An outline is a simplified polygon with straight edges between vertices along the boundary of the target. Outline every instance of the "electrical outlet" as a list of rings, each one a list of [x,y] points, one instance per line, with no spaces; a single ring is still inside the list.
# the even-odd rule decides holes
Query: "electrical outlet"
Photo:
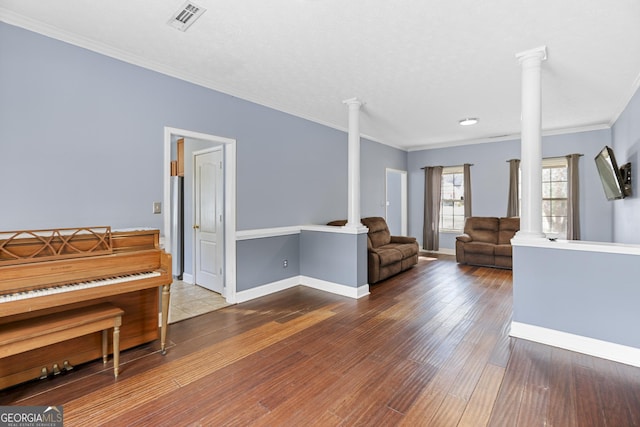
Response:
[[[153,214],[161,214],[161,202],[154,202],[153,205]]]
[[[283,260],[283,268],[287,268],[288,266],[288,260],[284,259],[286,260]]]

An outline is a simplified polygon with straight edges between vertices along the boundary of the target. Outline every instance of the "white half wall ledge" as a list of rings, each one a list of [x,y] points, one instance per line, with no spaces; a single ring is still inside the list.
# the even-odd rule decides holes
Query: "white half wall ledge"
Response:
[[[281,236],[289,235],[300,234],[301,228],[298,226],[289,226],[291,227],[286,227],[270,228],[260,229],[244,230],[236,231],[236,240],[248,240]]]
[[[299,234],[303,231],[312,231],[341,234],[365,234],[368,232],[368,228],[364,227],[358,228],[342,226],[314,225],[301,225],[297,226],[293,226],[244,230],[236,231],[236,240],[248,240],[289,235]]]
[[[514,321],[511,324],[510,336],[560,348],[633,366],[640,367],[640,349],[633,347],[627,346],[583,336]]]
[[[552,241],[548,239],[534,239],[526,240],[512,239],[511,244],[513,246],[532,247],[550,249],[572,250],[573,251],[594,252],[620,254],[633,255],[640,255],[640,245],[616,243],[573,240],[556,240]]]

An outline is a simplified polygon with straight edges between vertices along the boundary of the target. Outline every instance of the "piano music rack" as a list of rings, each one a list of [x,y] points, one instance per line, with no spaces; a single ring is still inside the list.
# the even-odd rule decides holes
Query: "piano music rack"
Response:
[[[53,229],[31,230],[0,232],[0,264],[5,265],[44,261],[52,259],[58,259],[91,256],[111,254],[113,251],[111,226],[99,226],[95,227],[61,228]]]

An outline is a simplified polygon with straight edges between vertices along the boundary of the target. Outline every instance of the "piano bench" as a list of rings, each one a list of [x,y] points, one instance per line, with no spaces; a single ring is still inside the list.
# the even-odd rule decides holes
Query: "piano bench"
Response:
[[[103,303],[95,305],[84,307],[17,321],[3,325],[0,331],[0,359],[6,357],[89,334],[95,332],[102,331],[102,345],[103,363],[107,363],[108,347],[108,338],[107,333],[108,329],[113,328],[113,352],[114,376],[118,377],[119,361],[119,337],[122,320],[123,310],[109,303]]]

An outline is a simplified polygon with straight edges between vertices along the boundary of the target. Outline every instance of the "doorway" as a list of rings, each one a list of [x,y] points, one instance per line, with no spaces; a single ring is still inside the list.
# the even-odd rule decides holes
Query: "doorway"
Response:
[[[407,172],[405,171],[388,168],[386,170],[386,221],[391,234],[394,235],[407,236]]]
[[[235,191],[236,173],[236,141],[232,139],[175,128],[165,127],[163,176],[164,180],[164,205],[169,208],[164,210],[164,247],[167,252],[171,252],[173,238],[171,228],[171,208],[170,167],[172,156],[172,146],[178,138],[196,141],[201,149],[210,150],[215,148],[219,151],[222,164],[222,175],[221,214],[224,220],[222,227],[222,238],[219,243],[222,259],[218,271],[222,270],[221,279],[221,294],[228,303],[236,303],[236,252],[235,217],[236,195]],[[185,230],[190,230],[195,225],[193,213],[185,211]],[[185,252],[189,250],[193,251],[193,241],[185,242]],[[193,265],[193,252],[191,257],[185,257],[185,266]],[[185,274],[185,281],[193,280],[193,270],[191,276]],[[193,189],[190,194],[193,196]],[[189,155],[189,159],[193,158]]]

